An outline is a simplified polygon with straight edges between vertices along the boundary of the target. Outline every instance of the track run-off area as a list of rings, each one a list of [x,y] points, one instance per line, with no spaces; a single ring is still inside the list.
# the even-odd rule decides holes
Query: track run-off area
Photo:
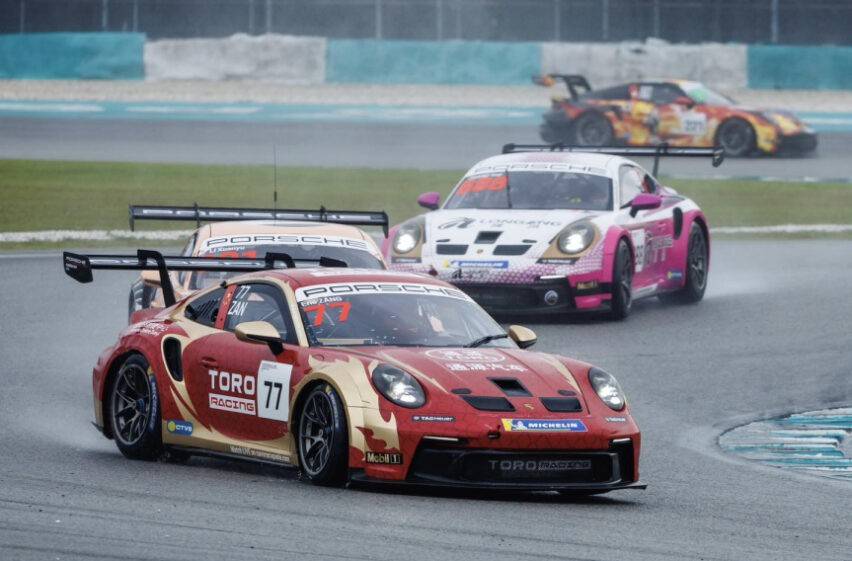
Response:
[[[537,350],[569,355],[597,364],[619,377],[643,432],[642,479],[650,485],[646,491],[625,491],[587,499],[520,495],[395,493],[374,489],[326,489],[298,482],[294,472],[208,459],[193,459],[186,465],[129,461],[92,427],[91,369],[101,349],[113,342],[126,320],[125,304],[132,273],[101,274],[92,285],[78,285],[63,275],[58,253],[17,254],[0,257],[5,322],[0,347],[4,388],[0,395],[3,454],[0,458],[0,548],[4,559],[357,559],[514,560],[518,559],[643,560],[658,559],[847,560],[852,549],[848,512],[852,489],[847,482],[756,464],[721,451],[718,436],[732,428],[759,419],[847,404],[852,398],[852,337],[847,326],[852,294],[842,282],[852,274],[852,242],[844,240],[800,241],[719,241],[714,245],[709,288],[704,301],[692,307],[665,306],[654,300],[639,303],[627,322],[576,320],[565,322],[524,321],[540,335]]]

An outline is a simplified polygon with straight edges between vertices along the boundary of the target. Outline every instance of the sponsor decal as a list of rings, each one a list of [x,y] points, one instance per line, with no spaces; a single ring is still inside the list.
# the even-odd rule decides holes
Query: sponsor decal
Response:
[[[147,373],[148,375],[151,391],[151,402],[150,411],[154,413],[150,415],[148,423],[148,431],[153,432],[159,423],[159,395],[156,377],[152,368],[149,366]]]
[[[463,349],[433,349],[426,351],[426,355],[434,359],[442,361],[463,362],[487,362],[491,363],[498,362],[504,362],[505,356],[497,352],[484,349]]]
[[[452,266],[463,268],[478,268],[501,269],[507,269],[509,265],[508,260],[454,260],[450,262]]]
[[[566,419],[548,420],[524,419],[502,419],[503,428],[508,432],[586,432],[587,428],[581,420]]]
[[[230,453],[251,458],[288,464],[289,462],[287,457],[283,455],[247,447],[244,446],[230,445],[229,448]]]
[[[180,420],[169,420],[166,425],[168,432],[176,434],[183,436],[190,436],[193,431],[193,425],[191,422]]]
[[[462,217],[448,221],[437,226],[438,229],[447,229],[454,228],[465,229],[476,221],[472,218]]]
[[[606,422],[619,423],[626,423],[627,419],[624,417],[605,417]]]
[[[403,461],[402,453],[376,452],[369,451],[365,453],[365,458],[367,463],[378,464],[401,465]]]
[[[440,296],[470,301],[470,298],[462,291],[457,289],[427,284],[413,283],[335,283],[333,284],[318,285],[299,288],[296,292],[296,298],[298,302],[332,296],[349,296],[361,294],[395,294]]]
[[[412,415],[412,421],[417,422],[445,423],[451,423],[455,422],[455,416],[435,415]]]
[[[209,396],[209,407],[213,409],[243,414],[250,415],[256,415],[256,404],[254,400],[212,393]]]
[[[578,471],[591,469],[591,460],[582,459],[570,460],[512,460],[490,460],[488,461],[492,471],[507,472],[535,472]]]
[[[536,261],[540,264],[561,265],[570,265],[574,264],[577,260],[577,258],[541,258]]]
[[[363,240],[334,236],[312,235],[295,234],[291,235],[283,234],[279,235],[271,234],[246,234],[208,238],[202,244],[201,253],[217,252],[227,249],[250,246],[263,245],[307,245],[337,247],[364,251],[373,253],[373,248]]]
[[[669,270],[666,275],[667,279],[670,280],[682,280],[683,278],[683,271],[677,270]]]

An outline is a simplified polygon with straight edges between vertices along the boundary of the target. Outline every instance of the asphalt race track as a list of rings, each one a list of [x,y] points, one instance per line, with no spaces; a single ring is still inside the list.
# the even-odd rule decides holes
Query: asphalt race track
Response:
[[[752,464],[721,453],[715,442],[720,433],[730,427],[765,416],[852,403],[852,335],[850,331],[852,247],[851,241],[717,242],[707,298],[695,307],[665,307],[655,300],[638,304],[633,316],[623,323],[593,321],[531,325],[539,334],[538,350],[563,353],[594,362],[620,377],[643,433],[642,478],[650,488],[576,500],[553,496],[392,493],[369,489],[325,489],[298,482],[293,472],[197,458],[186,465],[129,461],[91,427],[91,369],[100,350],[113,341],[125,322],[127,288],[133,273],[97,273],[94,285],[78,285],[63,275],[58,254],[0,257],[3,320],[0,341],[0,439],[0,559],[244,559],[511,560],[530,559],[627,560],[849,560],[852,556],[852,485]],[[91,145],[92,130],[82,139]]]
[[[241,164],[272,164],[273,146],[277,146],[279,165],[436,169],[466,169],[476,161],[499,152],[504,143],[539,143],[536,126],[500,125],[338,123],[290,123],[264,124],[239,122],[43,119],[4,117],[0,122],[0,159],[28,159],[166,162]],[[788,178],[849,178],[848,150],[852,133],[827,133],[820,136],[820,146],[816,154],[805,158],[752,158],[729,160],[719,168],[689,159],[669,160],[662,165],[662,174],[694,176],[764,176]]]

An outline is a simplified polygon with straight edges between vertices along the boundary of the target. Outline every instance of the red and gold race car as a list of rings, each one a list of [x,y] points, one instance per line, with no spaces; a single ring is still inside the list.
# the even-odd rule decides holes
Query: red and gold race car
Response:
[[[565,357],[523,350],[537,342],[534,332],[516,325],[505,331],[463,292],[442,281],[425,276],[382,270],[341,268],[341,261],[321,258],[314,268],[295,268],[295,260],[286,254],[267,254],[265,259],[168,257],[142,249],[135,255],[64,255],[64,271],[78,282],[91,282],[93,269],[156,270],[161,277],[168,306],[151,318],[127,327],[98,360],[93,373],[95,425],[130,459],[211,455],[299,467],[302,477],[315,484],[331,485],[358,482],[497,489],[543,490],[588,494],[645,486],[639,480],[640,433],[616,378],[602,370]],[[246,272],[174,302],[168,279],[169,270]]]
[[[546,143],[584,146],[607,146],[615,144],[643,146],[665,143],[674,146],[722,147],[727,155],[736,157],[757,154],[795,153],[805,154],[817,148],[817,133],[788,111],[750,109],[737,105],[733,100],[711,89],[699,82],[683,80],[647,80],[594,90],[582,75],[550,74],[533,80],[540,85],[552,86],[561,81],[567,86],[569,97],[553,96],[551,109],[543,115],[540,136]]]

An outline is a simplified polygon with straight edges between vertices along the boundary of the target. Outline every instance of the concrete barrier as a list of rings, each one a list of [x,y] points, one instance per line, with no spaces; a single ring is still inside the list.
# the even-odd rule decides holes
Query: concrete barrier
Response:
[[[29,34],[0,35],[0,79],[117,79],[128,80],[144,78],[143,57],[144,35],[135,33],[33,33]]]
[[[649,40],[645,42],[628,42],[612,44],[600,43],[547,43],[542,46],[542,71],[548,73],[583,74],[595,88],[637,80],[661,78],[680,78],[702,81],[715,88],[726,89],[744,88],[747,83],[746,60],[746,45],[720,44],[675,45],[659,40]]]
[[[748,87],[758,89],[801,89],[805,90],[824,89],[852,89],[852,47],[827,46],[801,47],[797,46],[751,45],[748,49]]]
[[[253,36],[239,34],[223,39],[191,39],[154,41],[145,45],[145,73],[148,80],[187,79],[214,80],[233,80],[244,79],[278,81],[288,84],[298,85],[323,83],[325,76],[326,42],[324,38],[273,35]]]
[[[534,43],[471,42],[459,41],[436,42],[420,41],[340,40],[329,40],[326,81],[330,83],[423,84],[485,84],[498,85],[529,84],[531,75],[540,73],[541,46]]]

